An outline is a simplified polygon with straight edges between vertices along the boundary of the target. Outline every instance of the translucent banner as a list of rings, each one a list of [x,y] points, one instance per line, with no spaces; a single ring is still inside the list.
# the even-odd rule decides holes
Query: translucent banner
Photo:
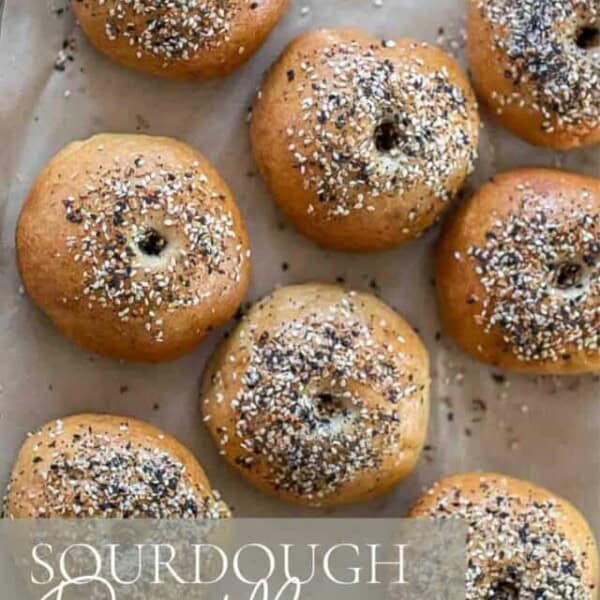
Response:
[[[381,598],[417,600],[465,600],[465,527],[460,521],[400,520],[303,520],[232,520],[214,522],[129,520],[76,520],[0,521],[0,598],[26,600],[119,600],[140,599],[279,600],[354,598],[363,600]]]

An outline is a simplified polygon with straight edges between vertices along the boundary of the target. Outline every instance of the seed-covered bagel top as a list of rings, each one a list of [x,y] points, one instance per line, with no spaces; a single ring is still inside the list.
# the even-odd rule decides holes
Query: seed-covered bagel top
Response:
[[[467,546],[467,600],[483,600],[492,598],[505,600],[530,599],[593,600],[597,595],[597,553],[591,531],[581,516],[568,504],[545,491],[527,483],[492,474],[474,475],[450,477],[440,482],[420,501],[411,513],[416,517],[451,518],[465,519],[468,527]]]
[[[81,295],[90,305],[97,304],[114,309],[122,321],[142,317],[149,335],[158,340],[163,338],[162,321],[156,312],[200,305],[210,294],[199,289],[198,282],[201,277],[210,278],[213,273],[221,274],[228,270],[233,283],[239,282],[241,269],[246,259],[236,232],[234,219],[224,203],[225,197],[213,189],[198,163],[168,165],[160,162],[147,165],[143,153],[129,161],[110,161],[89,174],[88,184],[76,194],[64,198],[64,217],[72,226],[73,234],[65,241],[74,261],[84,264]],[[169,238],[176,239],[175,248],[169,249]],[[162,268],[156,268],[158,261],[162,261]]]
[[[600,126],[600,15],[600,5],[597,0],[473,0],[484,20],[491,29],[491,44],[504,56],[504,77],[514,83],[509,93],[498,90],[492,100],[498,104],[498,110],[507,105],[524,106],[540,114],[542,130],[549,135],[562,130],[568,131],[580,128],[592,131]]]
[[[72,0],[73,9],[83,30],[94,45],[102,52],[114,60],[132,68],[168,78],[181,79],[222,77],[230,73],[248,59],[260,46],[287,8],[288,0]]]
[[[593,178],[548,169],[522,169],[498,175],[461,206],[447,224],[439,245],[436,277],[440,313],[446,329],[463,348],[478,358],[504,368],[541,373],[577,373],[595,371],[600,358],[600,183]]]
[[[382,41],[382,49],[358,42],[336,43],[301,57],[298,71],[288,71],[290,86],[294,88],[303,116],[301,124],[289,128],[286,132],[296,168],[302,173],[305,185],[313,189],[321,202],[327,203],[332,214],[340,215],[366,208],[368,200],[380,196],[401,193],[422,182],[436,197],[448,199],[447,180],[452,172],[465,163],[470,171],[476,154],[476,131],[472,123],[472,100],[461,86],[456,84],[445,67],[433,69],[417,56],[407,56],[405,61],[386,55],[386,49],[396,47],[394,42]]]
[[[244,226],[230,190],[204,157],[188,146],[172,139],[123,135],[102,135],[71,145],[54,157],[37,179],[21,213],[17,230],[17,246],[20,270],[27,291],[69,337],[97,352],[137,360],[156,360],[176,356],[190,349],[206,332],[233,315],[247,288],[249,276],[249,248]]]
[[[126,418],[91,415],[82,415],[52,422],[31,435],[23,446],[12,474],[6,500],[7,516],[15,518],[49,518],[56,517],[79,518],[191,518],[210,519],[228,516],[229,511],[216,492],[212,492],[204,474],[191,454],[173,439],[148,425]]]
[[[258,304],[224,346],[206,377],[203,391],[205,420],[223,451],[241,470],[264,479],[271,490],[315,504],[332,499],[361,479],[366,471],[375,474],[393,464],[413,463],[423,441],[427,419],[428,378],[426,353],[413,332],[403,323],[399,326],[392,311],[374,299],[365,301],[366,295],[348,293],[333,286],[306,285],[283,289]]]
[[[580,202],[571,206],[570,210],[557,214],[547,211],[547,204],[553,200],[552,194],[544,198],[523,186],[520,204],[501,219],[494,220],[486,232],[485,245],[472,244],[468,250],[468,255],[476,264],[475,270],[485,291],[479,318],[486,329],[499,326],[519,359],[523,361],[558,361],[573,348],[592,351],[600,349],[600,213],[591,202],[591,191],[582,189],[580,193]]]
[[[123,37],[137,50],[137,56],[141,59],[146,52],[167,61],[178,59],[189,60],[195,53],[204,48],[221,44],[229,38],[232,18],[241,8],[241,2],[225,0],[110,0],[111,7],[105,22],[105,34],[108,39],[113,40]],[[106,0],[85,0],[98,7],[108,4]]]
[[[250,128],[252,146],[258,168],[275,200],[301,233],[327,247],[349,251],[370,251],[390,248],[419,236],[438,219],[472,170],[477,153],[480,123],[474,93],[460,66],[453,58],[434,46],[412,40],[380,40],[359,29],[323,29],[306,33],[293,40],[267,74],[252,109]]]

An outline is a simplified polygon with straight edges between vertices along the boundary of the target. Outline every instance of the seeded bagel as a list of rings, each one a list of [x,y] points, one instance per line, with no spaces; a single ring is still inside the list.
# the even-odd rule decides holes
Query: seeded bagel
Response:
[[[445,330],[467,352],[480,360],[504,369],[537,374],[570,374],[600,371],[600,180],[560,171],[544,169],[520,169],[497,176],[462,206],[445,227],[438,249],[436,282],[439,310]]]
[[[283,288],[256,304],[213,358],[203,378],[202,405],[205,421],[219,449],[229,463],[260,490],[284,500],[317,507],[361,501],[386,492],[411,472],[415,466],[426,436],[429,401],[428,355],[420,339],[403,319],[383,303],[369,294],[347,291],[340,287],[320,284],[307,284]]]
[[[72,7],[83,30],[93,45],[101,52],[120,64],[154,75],[174,79],[200,79],[224,77],[232,72],[252,56],[262,44],[287,8],[288,0],[171,0],[73,0]]]
[[[292,42],[269,72],[254,103],[250,129],[253,150],[260,171],[275,200],[300,232],[324,246],[342,250],[359,251],[378,250],[391,247],[416,237],[437,220],[473,168],[478,143],[479,121],[474,94],[456,62],[437,48],[410,40],[380,41],[358,30],[317,30],[301,36]]]
[[[203,156],[185,144],[172,139],[130,135],[100,135],[83,142],[74,142],[54,157],[38,177],[22,209],[18,223],[16,237],[18,263],[25,290],[66,336],[85,348],[106,356],[134,361],[159,362],[174,359],[191,350],[208,332],[233,316],[247,291],[250,271],[248,241],[243,223],[229,188]]]
[[[460,518],[465,520],[468,528],[467,547],[466,600],[476,600],[491,598],[507,600],[543,598],[559,598],[563,600],[595,600],[598,595],[598,553],[592,531],[581,514],[568,502],[531,483],[496,474],[466,474],[446,478],[437,483],[416,505],[410,513],[410,517],[439,519]]]
[[[532,144],[559,149],[567,149],[596,144],[600,141],[600,3],[596,0],[470,0],[468,27],[468,55],[475,88],[482,101],[502,125]]]
[[[176,440],[150,425],[130,418],[105,415],[83,414],[51,422],[29,436],[21,448],[12,472],[5,502],[6,516],[10,518],[135,518],[216,519],[229,516],[229,509],[212,490],[203,470],[191,453]]]

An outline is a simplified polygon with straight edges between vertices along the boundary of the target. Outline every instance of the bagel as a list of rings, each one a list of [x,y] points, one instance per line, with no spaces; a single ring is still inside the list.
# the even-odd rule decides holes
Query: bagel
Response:
[[[203,470],[191,453],[176,440],[150,425],[130,418],[105,415],[84,414],[57,420],[47,424],[27,438],[20,451],[13,469],[5,501],[5,513],[8,518],[134,518],[217,519],[229,516],[229,510],[212,489]]]
[[[470,0],[468,23],[468,57],[474,85],[479,97],[501,124],[531,144],[558,149],[568,149],[596,144],[600,141],[600,6],[597,0]]]
[[[592,531],[581,514],[568,502],[531,483],[496,474],[464,474],[443,479],[421,498],[410,513],[409,517],[441,519],[460,518],[467,522],[467,553],[466,600],[489,598],[512,600],[528,598],[559,598],[563,600],[595,600],[598,595],[598,553]]]
[[[474,94],[456,62],[437,48],[413,40],[380,41],[359,30],[316,30],[299,37],[291,43],[267,75],[253,106],[250,128],[252,146],[258,167],[276,202],[300,232],[324,246],[339,250],[366,251],[389,248],[416,237],[437,220],[473,168],[478,146],[479,120]]]
[[[228,75],[245,62],[256,52],[287,9],[289,0],[161,0],[73,0],[72,7],[81,27],[90,41],[99,51],[120,64],[152,75],[179,80],[218,78]]]
[[[572,374],[600,371],[600,180],[561,171],[537,168],[516,170],[496,176],[460,207],[444,228],[437,252],[436,285],[439,311],[444,329],[463,350],[480,360],[506,370],[537,374]]]
[[[173,139],[130,135],[100,135],[83,142],[74,142],[54,157],[38,177],[22,209],[17,226],[16,241],[18,263],[25,290],[65,335],[87,349],[109,357],[144,362],[160,362],[176,358],[191,350],[207,333],[234,315],[248,289],[250,273],[249,246],[245,228],[229,188],[203,156],[185,144]]]
[[[335,285],[306,284],[283,288],[257,303],[212,359],[203,377],[202,406],[205,421],[222,455],[245,478],[263,492],[288,501],[315,507],[329,506],[365,500],[388,491],[414,469],[426,437],[429,403],[428,355],[420,339],[404,320],[382,302],[369,294],[347,291]]]

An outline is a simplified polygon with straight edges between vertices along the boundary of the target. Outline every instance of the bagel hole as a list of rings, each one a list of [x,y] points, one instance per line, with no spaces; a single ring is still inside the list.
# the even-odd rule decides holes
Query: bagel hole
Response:
[[[583,283],[585,272],[584,265],[578,262],[571,261],[567,261],[556,266],[554,274],[553,283],[556,288],[562,290],[567,290],[575,288],[579,286]]]
[[[594,49],[600,47],[600,26],[585,26],[578,31],[576,39],[576,43],[578,47],[585,50]]]
[[[338,432],[344,428],[352,417],[356,417],[356,407],[348,396],[344,392],[340,393],[335,393],[326,389],[313,395],[311,401],[312,428],[315,432],[322,433],[329,432],[334,433]]]
[[[397,122],[391,119],[386,119],[377,126],[375,130],[374,137],[375,145],[378,151],[384,153],[389,153],[398,148],[401,140],[401,132]]]
[[[323,423],[327,423],[345,411],[346,407],[346,403],[340,398],[329,392],[321,392],[316,395],[313,402],[314,409],[314,413],[317,419]]]
[[[139,250],[144,254],[148,256],[157,257],[161,255],[168,243],[166,239],[156,230],[152,228],[148,228],[138,240],[137,243]]]
[[[515,583],[508,581],[500,581],[493,584],[492,588],[491,593],[488,597],[494,600],[518,600],[519,596],[519,592],[518,588]]]

